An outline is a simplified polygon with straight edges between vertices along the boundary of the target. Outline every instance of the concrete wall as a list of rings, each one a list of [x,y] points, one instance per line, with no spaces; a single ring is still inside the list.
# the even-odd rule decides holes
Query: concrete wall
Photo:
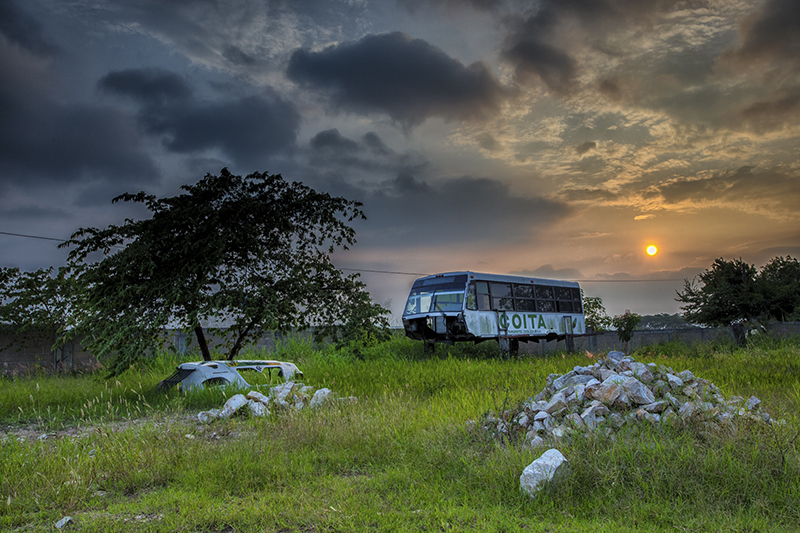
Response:
[[[97,367],[97,359],[82,347],[78,338],[60,350],[52,352],[53,338],[43,334],[16,334],[6,331],[0,333],[0,374],[26,373],[40,369],[47,371],[80,371]],[[636,331],[627,348],[628,353],[643,347],[674,341],[681,341],[687,344],[711,342],[735,342],[732,328],[685,329],[649,331],[644,330]],[[615,332],[604,332],[595,335],[574,338],[575,351],[597,353],[625,349]],[[543,355],[566,349],[565,341],[556,342],[520,343],[520,353]],[[168,331],[167,340],[180,352],[194,349],[197,345],[194,334],[187,334],[181,331]],[[249,346],[268,353],[274,351],[276,344],[284,341],[286,337],[276,332],[265,332]],[[787,323],[770,323],[767,329],[770,335],[786,338],[800,335],[800,322]],[[207,331],[207,339],[211,348],[221,347],[222,337]],[[291,334],[292,339],[311,340],[312,331]]]
[[[54,337],[45,333],[35,332],[20,334],[2,330],[0,334],[0,373],[7,374],[27,373],[41,369],[48,372],[57,371],[79,371],[92,369],[97,366],[97,359],[82,347],[79,341],[71,341],[58,350],[51,350],[54,343]]]
[[[673,341],[680,341],[688,345],[709,342],[728,342],[735,343],[733,328],[729,327],[722,328],[694,328],[663,330],[636,330],[626,350],[630,352],[645,346],[652,346]],[[621,350],[625,348],[614,331],[609,331],[583,337],[576,337],[574,341],[575,351],[604,352],[612,350]],[[780,338],[787,338],[800,335],[800,322],[787,322],[783,323],[769,323],[766,331],[772,336]],[[567,349],[564,341],[556,342],[521,344],[519,352],[533,354],[545,354]]]

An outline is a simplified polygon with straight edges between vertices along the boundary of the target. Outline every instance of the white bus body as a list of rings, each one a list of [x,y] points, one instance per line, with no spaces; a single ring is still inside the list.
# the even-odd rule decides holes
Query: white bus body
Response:
[[[488,274],[464,271],[438,274],[417,279],[412,286],[403,315],[404,327],[407,337],[426,342],[426,349],[432,349],[436,342],[450,344],[463,341],[479,342],[496,339],[504,351],[516,351],[519,342],[531,342],[562,340],[586,333],[579,283],[575,282],[515,276]]]

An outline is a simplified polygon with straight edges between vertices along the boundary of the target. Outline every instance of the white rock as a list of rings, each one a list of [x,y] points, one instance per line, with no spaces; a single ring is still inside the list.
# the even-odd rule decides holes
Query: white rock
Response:
[[[309,403],[309,407],[316,407],[322,405],[322,403],[331,397],[332,393],[330,389],[327,388],[317,389]]]
[[[624,382],[623,386],[628,397],[631,401],[639,405],[655,403],[655,396],[645,384],[635,378],[630,378]]]
[[[61,519],[55,523],[55,527],[58,529],[62,529],[73,524],[73,520],[71,516],[66,516]]]
[[[537,435],[535,435],[531,438],[530,439],[529,446],[533,448],[541,447],[545,445],[544,439]]]
[[[246,399],[261,403],[265,405],[269,405],[269,398],[265,395],[257,391],[251,391],[246,395]]]
[[[622,360],[625,356],[624,352],[618,351],[611,351],[607,353],[607,358],[615,362],[618,362]]]
[[[561,410],[567,406],[566,398],[563,392],[558,392],[553,396],[548,404],[545,409],[546,412],[552,415],[554,413]]]
[[[745,406],[745,408],[750,411],[756,410],[760,405],[761,403],[760,399],[754,396],[752,396],[746,401]]]
[[[229,418],[240,409],[246,405],[248,401],[244,395],[240,394],[236,394],[227,400],[222,409],[220,413],[220,417],[225,418]]]
[[[267,407],[264,403],[250,399],[247,401],[247,405],[252,416],[263,417],[269,415],[270,413]]]
[[[531,497],[535,497],[540,490],[558,474],[566,468],[567,460],[559,450],[552,448],[544,452],[541,456],[526,467],[520,477],[520,489],[526,493]]]
[[[287,396],[291,393],[295,385],[294,381],[288,381],[281,385],[271,388],[270,395],[283,405],[285,405]]]

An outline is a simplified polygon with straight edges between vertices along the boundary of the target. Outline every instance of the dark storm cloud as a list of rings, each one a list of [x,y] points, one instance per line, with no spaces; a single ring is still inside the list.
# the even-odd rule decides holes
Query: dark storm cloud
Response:
[[[46,85],[53,81],[40,71],[23,72],[19,64],[9,60],[8,50],[0,46],[0,79],[36,80],[28,83],[0,84],[0,164],[4,168],[0,181],[21,184],[48,182],[72,183],[82,179],[134,182],[151,182],[159,177],[158,170],[141,145],[135,126],[125,115],[107,107],[64,103],[48,95],[39,84]]]
[[[797,71],[800,65],[800,3],[795,0],[767,0],[761,8],[743,21],[741,27],[741,46],[732,53],[734,58],[746,64],[783,63],[793,71]]]
[[[10,42],[15,43],[36,54],[51,54],[57,49],[43,37],[40,23],[21,9],[18,3],[13,0],[0,0],[0,34],[4,35]]]
[[[391,155],[393,152],[389,149],[378,135],[373,132],[367,132],[363,137],[364,142],[374,154],[379,155]]]
[[[508,61],[516,65],[516,74],[518,79],[525,81],[531,75],[536,75],[552,91],[558,94],[566,94],[570,92],[575,84],[575,79],[577,66],[575,61],[564,51],[538,40],[537,35],[530,35],[519,38],[511,47],[503,51],[503,57]]]
[[[612,35],[618,27],[646,26],[653,14],[669,11],[677,6],[694,7],[704,5],[701,0],[695,2],[679,0],[542,0],[532,14],[522,17],[512,15],[507,18],[511,29],[501,54],[504,59],[515,67],[515,72],[519,81],[527,82],[532,78],[539,78],[554,94],[567,95],[578,89],[578,77],[580,66],[569,48],[582,41],[588,42],[597,51],[619,55],[619,51],[612,52],[604,44],[607,35]],[[616,87],[609,81],[600,87],[605,92],[614,94]],[[574,22],[582,28],[580,34],[570,35],[569,25]]]
[[[301,85],[315,89],[325,94],[333,105],[340,110],[360,114],[385,113],[394,120],[407,126],[417,125],[432,117],[451,119],[480,118],[497,109],[508,93],[492,75],[483,63],[474,63],[466,67],[460,62],[448,56],[440,49],[420,39],[413,39],[403,33],[396,32],[387,34],[366,36],[359,41],[332,46],[319,52],[300,49],[292,54],[287,71],[288,78]]]
[[[154,68],[146,68],[142,69],[130,69],[112,72],[102,77],[98,82],[98,88],[109,93],[127,96],[146,105],[162,105],[170,103],[179,103],[190,99],[192,95],[192,90],[181,76],[167,70]]]
[[[765,128],[769,129],[781,127],[792,119],[797,117],[800,113],[800,87],[792,87],[794,88],[779,89],[767,98],[749,105],[742,111],[741,116],[745,122],[758,128]]]
[[[337,128],[323,131],[318,133],[311,139],[310,143],[311,147],[320,152],[330,151],[335,152],[345,152],[350,153],[358,151],[359,147],[356,142],[341,135]]]
[[[575,150],[578,155],[583,155],[592,150],[597,149],[597,143],[594,141],[587,141],[575,146]]]
[[[418,10],[429,5],[441,5],[455,9],[466,7],[470,7],[479,11],[497,11],[505,5],[505,0],[397,0],[399,4],[406,7],[410,12],[414,13]]]
[[[546,229],[569,214],[569,208],[564,204],[537,197],[527,198],[513,195],[506,184],[486,178],[463,177],[433,182],[418,179],[409,174],[402,174],[382,184],[380,189],[372,192],[364,191],[357,196],[363,201],[368,220],[359,231],[359,243],[375,246],[390,246],[473,243],[484,242],[512,243],[525,241],[538,229]]]
[[[367,132],[357,141],[341,134],[337,128],[319,132],[311,138],[308,145],[310,150],[297,151],[308,156],[306,163],[315,175],[320,174],[329,179],[333,176],[349,176],[350,180],[362,178],[371,183],[389,176],[418,171],[429,165],[426,159],[415,153],[397,153],[388,147],[375,132]]]
[[[98,84],[99,88],[107,92],[132,98],[142,104],[138,119],[147,134],[163,138],[163,144],[168,150],[178,153],[197,153],[212,149],[220,149],[242,166],[250,167],[263,165],[267,156],[292,151],[300,125],[300,116],[293,104],[284,100],[272,90],[266,89],[262,94],[221,101],[199,101],[192,98],[191,90],[184,80],[175,74],[164,70],[140,69],[113,72],[103,77]]]

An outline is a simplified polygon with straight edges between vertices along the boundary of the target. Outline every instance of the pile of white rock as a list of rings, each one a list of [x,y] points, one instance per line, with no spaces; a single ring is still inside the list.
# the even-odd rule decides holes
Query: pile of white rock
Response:
[[[737,417],[769,422],[771,417],[765,412],[759,411],[760,400],[754,396],[748,399],[735,396],[726,399],[715,385],[694,375],[688,370],[678,373],[662,365],[640,363],[621,352],[611,351],[605,359],[586,367],[577,366],[565,375],[552,374],[547,378],[546,387],[537,395],[523,403],[519,408],[496,414],[487,414],[483,421],[483,429],[501,440],[517,440],[521,437],[532,446],[542,446],[578,432],[600,431],[609,435],[625,425],[632,423],[667,423],[672,420],[697,422],[714,427],[731,426]]]
[[[288,381],[283,384],[271,388],[266,395],[257,391],[251,391],[246,394],[236,394],[227,400],[222,409],[214,409],[198,412],[198,420],[204,424],[220,418],[229,418],[235,414],[246,410],[252,416],[263,417],[270,414],[270,409],[295,409],[299,410],[305,407],[317,407],[337,396],[328,388],[315,389],[294,381]],[[353,403],[357,402],[357,398],[353,397],[339,399]]]
[[[546,386],[540,393],[524,402],[519,408],[498,414],[488,414],[483,421],[483,430],[504,441],[521,437],[531,446],[536,447],[556,444],[577,432],[599,432],[613,438],[615,431],[630,423],[657,424],[686,422],[712,428],[732,427],[738,419],[772,423],[769,414],[760,410],[760,400],[754,396],[747,399],[735,396],[726,399],[713,383],[695,376],[688,370],[678,373],[662,365],[640,363],[620,352],[613,351],[592,366],[576,367],[565,375],[551,374],[547,379]],[[555,478],[570,472],[567,460],[557,448],[549,448],[526,468],[520,476],[520,489],[532,497]]]

